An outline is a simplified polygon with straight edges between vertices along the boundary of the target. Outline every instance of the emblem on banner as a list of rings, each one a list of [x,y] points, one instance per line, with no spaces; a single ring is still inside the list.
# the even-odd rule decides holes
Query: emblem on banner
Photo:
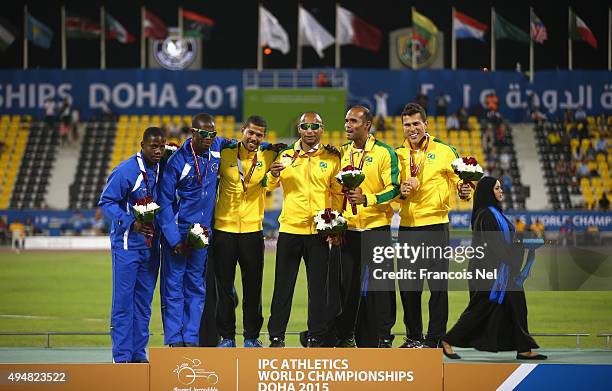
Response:
[[[185,357],[183,359],[172,372],[177,374],[176,375],[179,382],[184,385],[188,386],[194,384],[199,379],[198,385],[213,386],[219,382],[219,378],[215,371],[206,370],[202,365],[202,361],[198,359],[192,359]],[[207,387],[206,391],[218,391],[217,387]]]

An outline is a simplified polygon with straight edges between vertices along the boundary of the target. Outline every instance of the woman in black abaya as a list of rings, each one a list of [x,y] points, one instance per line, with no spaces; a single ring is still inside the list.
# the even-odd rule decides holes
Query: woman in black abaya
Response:
[[[441,344],[447,357],[456,359],[461,358],[453,352],[452,346],[474,348],[478,350],[494,352],[505,351],[517,351],[516,359],[533,360],[542,360],[548,357],[531,351],[539,346],[529,334],[527,320],[527,309],[524,291],[511,284],[519,273],[523,260],[524,250],[521,244],[512,243],[508,238],[513,238],[515,230],[510,220],[502,212],[501,203],[503,192],[499,181],[492,177],[484,177],[479,181],[475,191],[472,215],[473,247],[480,246],[486,242],[486,264],[489,269],[494,268],[499,271],[503,262],[508,267],[508,289],[499,301],[500,292],[491,293],[494,281],[489,281],[483,284],[470,284],[470,302],[453,328],[443,337]],[[476,265],[476,260],[469,265],[471,271],[482,265]]]

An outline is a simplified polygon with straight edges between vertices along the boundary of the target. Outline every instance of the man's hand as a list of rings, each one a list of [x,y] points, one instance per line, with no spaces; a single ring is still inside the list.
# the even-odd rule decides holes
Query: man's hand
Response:
[[[329,235],[328,237],[327,235],[326,241],[333,246],[340,246],[341,242],[341,236],[339,235]]]
[[[471,193],[471,186],[467,183],[462,183],[459,188],[459,197],[463,200],[469,200]]]
[[[133,230],[134,230],[143,234],[150,237],[154,236],[154,230],[152,226],[153,225],[145,224],[137,220],[135,220],[133,224]]]
[[[366,202],[366,197],[363,193],[361,187],[360,189],[359,187],[354,190],[349,190],[347,193],[347,197],[349,201],[353,204],[365,204]]]
[[[405,197],[410,195],[411,193],[419,188],[419,182],[415,177],[411,177],[401,183],[400,188],[401,195]]]
[[[278,177],[280,176],[280,172],[285,168],[283,164],[281,162],[277,161],[275,162],[273,162],[270,167],[270,172],[273,177]]]
[[[173,254],[176,255],[182,255],[187,256],[189,252],[189,248],[185,243],[181,242],[175,246],[173,250]]]

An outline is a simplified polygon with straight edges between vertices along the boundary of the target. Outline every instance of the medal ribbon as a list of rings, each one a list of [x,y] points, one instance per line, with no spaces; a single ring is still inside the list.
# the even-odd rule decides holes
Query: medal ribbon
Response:
[[[245,179],[243,169],[242,162],[240,158],[240,148],[242,143],[240,142],[238,143],[237,160],[237,165],[243,190],[246,194],[247,188],[251,178],[254,172],[254,170],[258,161],[258,155],[256,150],[255,155],[252,161],[252,163],[249,171]]]

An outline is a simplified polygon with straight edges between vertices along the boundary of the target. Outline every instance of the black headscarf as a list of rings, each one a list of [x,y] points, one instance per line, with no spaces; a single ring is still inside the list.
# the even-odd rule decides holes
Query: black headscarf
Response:
[[[476,186],[474,197],[471,222],[473,228],[475,217],[479,210],[492,206],[502,212],[502,208],[500,203],[495,197],[493,190],[495,186],[498,179],[490,176],[485,176],[479,180]]]

